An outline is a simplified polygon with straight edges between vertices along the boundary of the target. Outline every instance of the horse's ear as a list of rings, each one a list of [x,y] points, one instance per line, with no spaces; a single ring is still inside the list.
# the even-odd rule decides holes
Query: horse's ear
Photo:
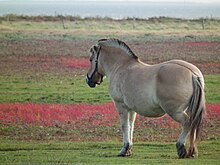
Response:
[[[98,52],[98,48],[99,49],[97,45],[94,45],[93,48],[95,52]]]
[[[95,45],[91,48],[90,49],[90,53],[97,53],[99,49],[100,46],[96,45]]]

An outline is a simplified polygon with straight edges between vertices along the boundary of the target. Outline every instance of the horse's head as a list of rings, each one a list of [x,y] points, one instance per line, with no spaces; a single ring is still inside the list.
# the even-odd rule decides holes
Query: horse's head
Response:
[[[96,87],[97,83],[99,85],[102,83],[104,75],[102,69],[101,65],[100,67],[99,57],[101,49],[101,47],[97,45],[93,46],[90,50],[90,58],[89,56],[90,64],[90,68],[87,74],[86,81],[88,85],[92,88]]]

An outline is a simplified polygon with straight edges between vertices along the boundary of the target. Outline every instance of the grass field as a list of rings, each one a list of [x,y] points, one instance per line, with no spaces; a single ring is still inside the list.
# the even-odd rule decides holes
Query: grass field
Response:
[[[126,20],[118,20],[91,18],[84,19],[64,17],[49,18],[43,17],[20,17],[11,15],[7,17],[0,17],[0,164],[218,164],[220,151],[219,146],[220,132],[219,128],[220,106],[220,57],[219,53],[220,47],[220,21],[212,19],[184,20],[165,18],[154,18],[147,20],[130,19]],[[172,59],[181,59],[192,63],[199,67],[205,76],[208,113],[199,147],[200,154],[198,159],[178,160],[174,143],[178,137],[180,130],[179,126],[167,116],[159,119],[151,119],[138,116],[134,137],[134,156],[127,158],[118,158],[117,155],[121,146],[121,132],[118,117],[107,91],[108,82],[106,78],[103,84],[95,89],[90,89],[85,82],[85,76],[89,66],[88,57],[88,49],[96,43],[99,38],[115,37],[124,40],[142,61],[153,64]]]
[[[134,150],[135,154],[128,158],[117,157],[118,149],[121,145],[117,142],[88,142],[84,143],[58,142],[52,141],[48,143],[42,142],[19,142],[3,141],[5,142],[0,144],[0,158],[1,164],[17,164],[15,165],[24,164],[176,164],[194,164],[198,165],[213,164],[218,164],[220,158],[218,157],[219,149],[219,143],[210,141],[201,143],[200,148],[200,158],[198,159],[179,160],[176,155],[173,149],[174,145],[170,143],[135,143]]]
[[[90,89],[85,82],[85,76],[75,76],[74,78],[67,76],[62,76],[62,77],[55,75],[41,75],[40,78],[34,79],[36,78],[30,78],[23,76],[14,75],[9,77],[7,76],[0,76],[0,89],[1,93],[0,98],[0,103],[15,103],[17,102],[22,103],[26,102],[39,103],[52,103],[73,104],[77,103],[98,104],[102,103],[111,102],[111,99],[108,93],[108,81],[109,80],[105,79],[103,84],[95,89]],[[206,97],[207,103],[219,103],[220,97],[219,92],[220,94],[220,75],[205,75],[206,91]]]

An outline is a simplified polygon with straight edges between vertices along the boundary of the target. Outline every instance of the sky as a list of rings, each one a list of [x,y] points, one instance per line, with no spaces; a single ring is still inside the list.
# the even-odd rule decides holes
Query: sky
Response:
[[[201,2],[205,3],[218,2],[220,2],[220,0],[135,0],[138,1],[155,2],[196,2],[203,3]],[[115,2],[120,1],[136,1],[134,0],[79,0],[82,1],[117,1]],[[47,1],[60,1],[62,0],[45,0]],[[78,0],[64,0],[67,1],[80,1]],[[41,1],[46,1],[44,0],[40,0]],[[35,0],[35,1],[39,1],[39,0]]]
[[[220,4],[220,0],[136,0],[139,1],[154,2],[191,2],[206,3],[210,3],[219,2]],[[116,1],[114,2],[121,1],[136,1],[134,0],[63,0],[65,1]],[[61,0],[26,0],[27,1],[52,1],[50,2],[55,1],[63,1]],[[3,1],[16,1],[14,0],[0,0],[0,2]],[[21,1],[26,1],[24,0],[20,0]],[[20,1],[18,0],[16,0],[18,1]]]
[[[136,0],[139,1],[144,1],[148,2],[146,1],[153,2],[157,2],[155,1],[160,2],[198,2],[202,3],[201,2],[205,3],[216,2],[220,2],[220,0]],[[91,1],[136,1],[134,0],[88,0]],[[46,0],[49,1],[61,1],[59,0]],[[68,1],[78,1],[76,0],[65,0]],[[80,0],[83,1],[89,1],[87,0]],[[45,1],[43,0],[42,0],[40,1]]]
[[[32,2],[30,1],[39,2],[65,2],[63,1],[68,2],[81,1],[79,2],[86,1],[98,1],[102,2],[109,1],[116,2],[118,1],[123,2],[123,1],[127,2],[131,1],[130,2],[134,1],[133,2],[137,1],[136,2],[140,1],[138,2],[172,2],[179,3],[177,2],[184,3],[193,3],[191,2],[196,3],[216,3],[220,4],[220,0],[0,0],[0,2],[16,2],[14,1],[20,2],[18,1],[25,2]]]

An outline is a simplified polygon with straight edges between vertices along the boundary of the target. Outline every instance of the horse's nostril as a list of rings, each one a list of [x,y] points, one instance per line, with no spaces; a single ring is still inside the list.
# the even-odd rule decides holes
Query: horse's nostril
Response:
[[[86,79],[86,83],[90,86],[89,87],[93,88],[97,85],[90,79],[92,78],[87,77],[89,76],[87,75]]]

